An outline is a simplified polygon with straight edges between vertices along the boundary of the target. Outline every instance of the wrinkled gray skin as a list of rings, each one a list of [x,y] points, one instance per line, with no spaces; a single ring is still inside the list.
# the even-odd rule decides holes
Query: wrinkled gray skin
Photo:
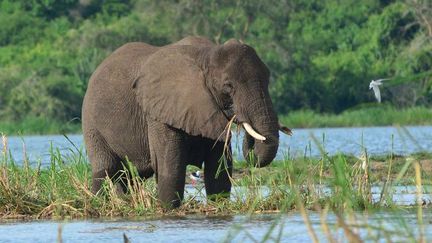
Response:
[[[268,165],[275,157],[278,147],[278,121],[268,92],[269,70],[250,46],[231,40],[222,45],[215,45],[207,39],[199,37],[188,37],[169,46],[158,47],[143,43],[129,43],[122,46],[104,60],[93,74],[89,82],[83,105],[82,114],[83,133],[88,154],[92,166],[93,182],[92,190],[95,194],[100,190],[102,182],[105,177],[115,178],[119,170],[123,169],[123,161],[129,160],[136,166],[141,177],[147,178],[155,174],[157,180],[158,194],[160,201],[169,207],[179,207],[184,193],[186,165],[190,164],[201,167],[204,162],[205,188],[209,196],[222,193],[228,196],[231,189],[229,176],[232,172],[231,149],[223,153],[226,136],[225,129],[229,120],[236,114],[236,123],[247,122],[258,132],[267,138],[264,142],[258,141],[247,135],[244,144],[245,155],[253,149],[256,159],[254,163],[258,167]],[[224,164],[220,173],[216,176],[220,163]]]

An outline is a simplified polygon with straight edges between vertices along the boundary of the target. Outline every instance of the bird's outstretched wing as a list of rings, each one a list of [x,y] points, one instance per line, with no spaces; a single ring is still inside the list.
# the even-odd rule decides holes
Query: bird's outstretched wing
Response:
[[[390,78],[383,78],[385,79],[381,79],[375,80],[376,82],[381,83],[381,82],[386,80],[390,80]]]
[[[373,85],[372,87],[376,98],[379,103],[381,103],[381,97],[380,90],[378,85]]]

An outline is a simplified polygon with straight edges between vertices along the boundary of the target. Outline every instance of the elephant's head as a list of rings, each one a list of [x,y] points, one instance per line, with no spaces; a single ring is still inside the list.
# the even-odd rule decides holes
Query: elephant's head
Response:
[[[279,137],[278,132],[279,128],[278,119],[273,107],[271,99],[268,90],[270,71],[260,59],[253,48],[247,45],[238,42],[234,40],[230,40],[223,45],[216,47],[209,51],[207,64],[208,70],[206,75],[207,86],[218,104],[219,107],[223,108],[225,114],[230,118],[235,114],[237,123],[242,125],[246,130],[243,149],[246,160],[250,158],[252,149],[257,160],[254,160],[256,166],[264,166],[270,163],[274,158],[277,152],[279,141]]]
[[[264,63],[260,60],[253,47],[231,40],[222,45],[197,45],[189,44],[173,45],[161,48],[146,60],[140,79],[136,86],[138,96],[146,112],[151,118],[168,124],[193,135],[206,137],[216,140],[225,140],[227,122],[235,116],[236,123],[243,125],[248,133],[245,138],[244,148],[245,156],[253,149],[256,159],[256,166],[264,166],[270,163],[276,155],[279,142],[279,123],[268,90],[270,72]]]

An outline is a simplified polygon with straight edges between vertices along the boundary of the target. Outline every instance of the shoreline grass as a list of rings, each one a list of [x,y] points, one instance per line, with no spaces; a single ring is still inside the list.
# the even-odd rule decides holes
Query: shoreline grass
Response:
[[[81,123],[77,120],[66,122],[56,121],[41,117],[28,117],[20,121],[0,121],[0,134],[17,135],[39,135],[56,134],[77,133],[81,132]]]
[[[331,127],[354,127],[377,126],[386,126],[397,125],[401,126],[412,125],[432,125],[432,109],[425,107],[416,107],[400,109],[387,105],[377,106],[371,105],[353,109],[347,110],[339,114],[333,114],[319,113],[309,110],[305,110],[293,111],[286,115],[281,115],[279,118],[283,124],[291,128],[308,128]]]
[[[199,192],[186,198],[179,209],[168,211],[161,207],[157,199],[156,183],[154,179],[142,180],[133,169],[121,172],[127,177],[125,181],[129,192],[125,194],[118,194],[116,182],[107,179],[103,187],[103,194],[93,195],[91,191],[91,174],[90,166],[82,151],[76,151],[69,155],[62,155],[59,150],[51,149],[51,164],[47,167],[33,167],[26,163],[18,166],[5,148],[0,163],[0,218],[62,218],[129,217],[164,215],[207,214],[224,214],[286,212],[294,210],[323,208],[327,205],[336,210],[367,210],[393,208],[399,208],[391,199],[392,192],[389,186],[406,185],[415,185],[419,175],[422,180],[422,185],[432,185],[432,154],[416,154],[406,157],[397,157],[393,155],[371,158],[359,158],[344,155],[326,156],[319,158],[289,158],[279,161],[275,161],[268,167],[255,169],[242,160],[234,163],[233,190],[230,200],[220,200],[204,202],[196,199],[204,196]],[[382,195],[379,201],[372,201],[371,185],[382,187]],[[323,193],[323,188],[327,188],[327,192]],[[413,166],[418,164],[418,168]]]
[[[319,113],[309,110],[303,110],[293,111],[285,115],[279,115],[280,121],[285,125],[291,128],[309,128],[332,127],[355,127],[400,125],[398,126],[415,125],[432,125],[432,109],[425,107],[415,107],[400,109],[387,105],[371,105],[345,111],[340,114],[335,114]],[[51,120],[41,117],[37,118],[29,117],[19,121],[0,121],[0,133],[11,135],[34,135],[53,134],[76,133],[81,133],[81,122],[77,119],[72,121],[66,122]]]

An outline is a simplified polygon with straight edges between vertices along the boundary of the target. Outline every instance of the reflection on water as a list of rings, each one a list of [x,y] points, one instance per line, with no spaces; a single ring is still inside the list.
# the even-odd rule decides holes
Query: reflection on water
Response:
[[[281,159],[288,154],[291,156],[320,156],[319,150],[313,141],[312,136],[316,138],[330,155],[340,152],[350,154],[359,155],[364,147],[366,148],[369,154],[375,155],[386,154],[392,152],[396,154],[407,154],[415,152],[424,151],[432,152],[432,126],[417,126],[413,127],[400,128],[392,127],[370,127],[348,128],[330,128],[308,129],[294,129],[292,138],[281,133],[280,146],[277,159]],[[17,162],[23,162],[23,141],[25,142],[26,152],[30,159],[30,162],[35,163],[39,159],[43,165],[49,164],[49,155],[50,147],[58,148],[62,154],[66,154],[72,150],[76,150],[71,143],[75,144],[78,148],[82,148],[83,144],[82,135],[68,135],[71,142],[61,135],[51,135],[47,136],[42,136],[8,137],[8,148]],[[234,153],[241,159],[241,134],[234,136],[232,145]],[[3,145],[0,145],[0,149],[3,150]]]
[[[371,198],[373,203],[390,203],[401,206],[413,206],[417,205],[417,190],[416,186],[394,186],[386,188],[386,193],[383,194],[383,186],[371,186]],[[240,186],[233,186],[230,197],[232,201],[240,200],[244,201],[247,195],[253,195],[265,198],[269,196],[271,192],[270,188],[266,186],[262,186],[258,188],[251,188]],[[196,185],[198,186],[186,185],[185,190],[185,198],[189,197],[199,201],[206,201],[206,196],[204,186]],[[432,186],[428,185],[422,185],[422,194],[420,198],[423,205],[432,205]],[[321,197],[331,196],[335,194],[329,186],[314,185],[315,193],[321,195]],[[291,190],[287,185],[287,191]]]
[[[195,216],[160,218],[147,218],[128,220],[110,220],[50,221],[12,222],[0,222],[0,242],[56,242],[58,235],[58,226],[62,226],[62,238],[64,242],[122,242],[124,233],[133,242],[220,242],[227,239],[236,242],[242,242],[261,241],[267,237],[279,239],[283,242],[307,242],[311,240],[305,223],[299,213],[288,213],[283,215],[273,214],[263,214],[249,217],[244,215],[219,217]],[[345,219],[363,239],[380,239],[386,235],[390,241],[400,241],[411,235],[418,236],[417,216],[415,211],[405,211],[401,212],[380,212],[372,214],[364,213],[357,213],[353,219]],[[323,232],[319,213],[313,212],[308,212],[311,224],[320,241],[326,241],[327,237]],[[348,241],[343,236],[343,230],[337,227],[335,214],[329,213],[326,220],[333,236],[342,241]],[[432,224],[425,222],[426,239],[432,239]],[[431,215],[427,214],[424,218],[429,220]]]

